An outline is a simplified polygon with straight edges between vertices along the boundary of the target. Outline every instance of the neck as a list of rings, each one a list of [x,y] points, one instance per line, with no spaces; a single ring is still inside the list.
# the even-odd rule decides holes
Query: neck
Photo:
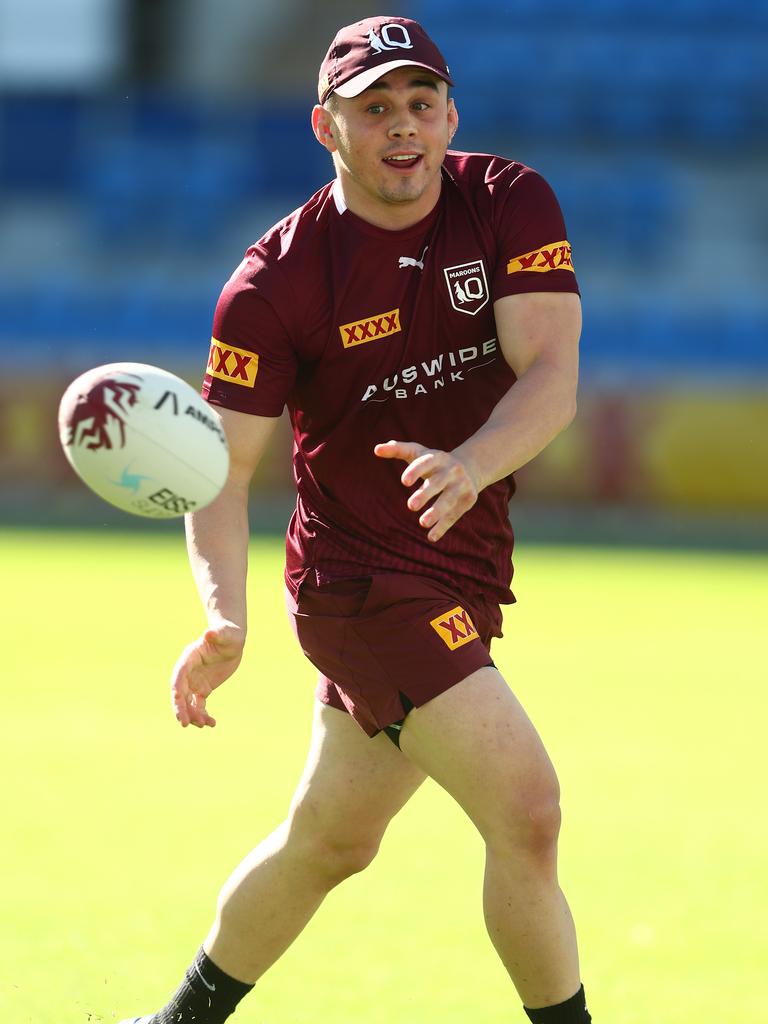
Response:
[[[440,197],[442,185],[442,176],[438,177],[421,196],[414,200],[401,202],[388,201],[382,198],[373,198],[367,193],[362,192],[351,177],[338,169],[334,187],[337,197],[341,197],[344,206],[361,219],[376,227],[394,231],[406,229],[424,219],[435,207]]]

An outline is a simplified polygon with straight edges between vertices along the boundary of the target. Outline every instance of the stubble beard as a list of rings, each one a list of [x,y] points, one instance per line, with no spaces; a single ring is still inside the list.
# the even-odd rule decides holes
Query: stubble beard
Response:
[[[380,185],[378,192],[380,197],[386,202],[394,204],[400,204],[418,201],[427,189],[428,181],[418,185],[414,181],[403,180],[398,188],[392,188],[384,184]]]
[[[419,201],[430,186],[430,177],[425,174],[419,176],[419,180],[412,178],[404,178],[395,184],[389,184],[385,179],[372,177],[370,173],[359,173],[355,168],[354,153],[345,135],[340,131],[337,139],[338,151],[334,161],[338,175],[342,169],[361,191],[368,194],[369,201],[376,198],[388,205],[401,206]]]

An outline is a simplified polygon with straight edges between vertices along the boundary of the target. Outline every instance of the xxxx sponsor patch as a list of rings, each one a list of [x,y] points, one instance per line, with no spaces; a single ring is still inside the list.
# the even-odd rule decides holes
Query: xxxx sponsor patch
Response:
[[[573,271],[572,256],[572,248],[568,240],[562,240],[510,259],[507,265],[507,275],[523,271],[530,271],[540,273],[559,269]]]
[[[430,624],[447,646],[452,650],[464,645],[478,638],[478,633],[468,612],[459,605],[449,611],[442,614],[431,620]]]
[[[348,348],[390,336],[401,331],[400,310],[399,308],[340,326],[339,329],[344,348]]]
[[[253,388],[258,371],[259,355],[231,346],[227,346],[212,337],[206,373],[213,377],[244,386]]]

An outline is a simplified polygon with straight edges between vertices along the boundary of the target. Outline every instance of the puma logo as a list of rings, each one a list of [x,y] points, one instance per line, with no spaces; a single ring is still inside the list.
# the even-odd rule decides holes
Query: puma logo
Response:
[[[429,247],[427,244],[421,254],[421,258],[418,260],[405,256],[399,258],[398,269],[403,269],[412,266],[422,270],[424,269],[424,258]]]

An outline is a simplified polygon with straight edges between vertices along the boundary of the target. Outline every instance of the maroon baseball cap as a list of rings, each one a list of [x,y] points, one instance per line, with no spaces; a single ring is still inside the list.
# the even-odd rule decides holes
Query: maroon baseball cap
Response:
[[[438,48],[418,22],[400,17],[377,16],[365,19],[341,29],[336,34],[320,67],[318,93],[321,105],[334,92],[345,98],[357,96],[382,76],[395,68],[412,65],[424,67],[449,84],[453,85],[446,62]]]

